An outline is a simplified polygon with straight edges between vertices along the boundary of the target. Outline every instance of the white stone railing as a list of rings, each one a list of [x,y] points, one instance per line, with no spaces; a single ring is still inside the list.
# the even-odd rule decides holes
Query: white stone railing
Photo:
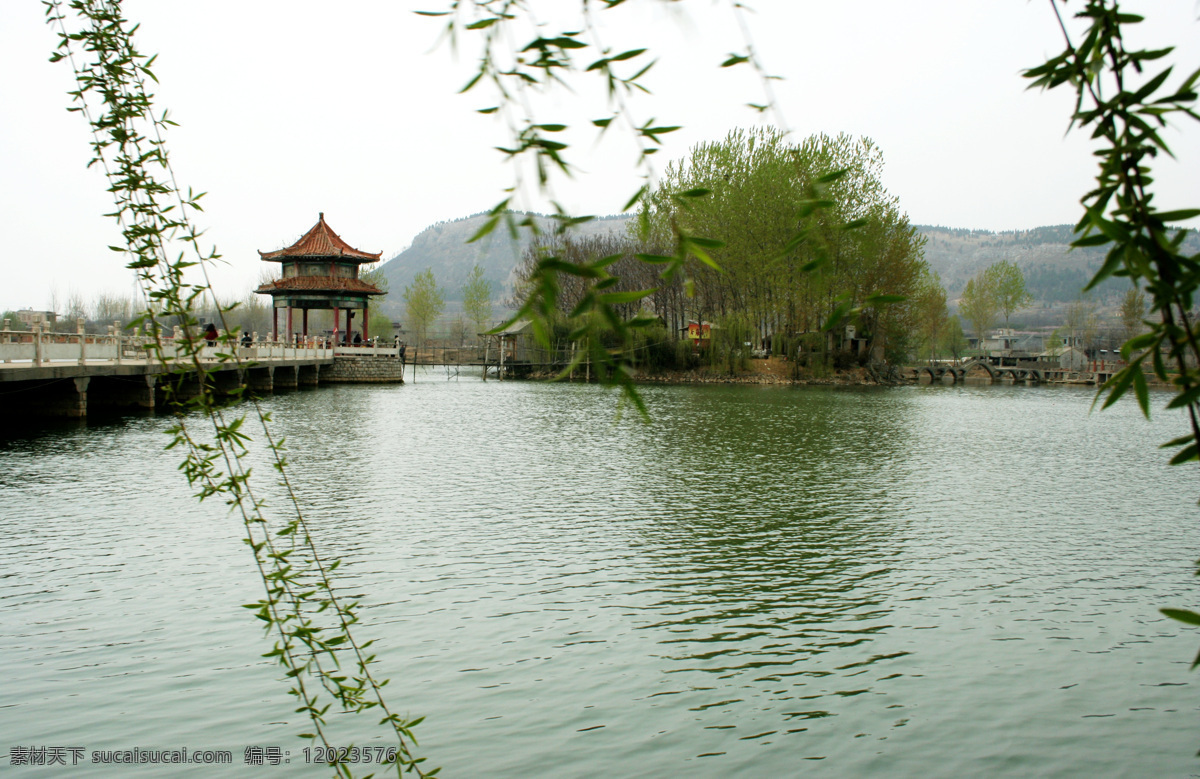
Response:
[[[367,356],[390,357],[394,358],[398,357],[399,348],[394,344],[387,345],[372,343],[363,343],[358,345],[339,345],[335,347],[333,351],[336,356]]]
[[[106,334],[96,334],[46,331],[37,325],[27,332],[0,328],[0,364],[31,364],[35,366],[50,364],[71,364],[141,362],[151,359],[152,338],[122,334],[118,323]],[[200,357],[205,362],[218,362],[223,354],[235,354],[240,360],[257,362],[314,359],[327,359],[334,356],[335,349],[324,340],[309,338],[290,343],[281,341],[255,340],[244,346],[240,340],[233,344],[218,342],[201,348]],[[162,340],[167,361],[186,360],[187,350],[176,338],[169,336]],[[367,346],[363,347],[346,347],[353,353],[368,353],[377,348],[380,355],[389,354],[388,348]],[[397,349],[391,348],[390,354],[395,355]]]

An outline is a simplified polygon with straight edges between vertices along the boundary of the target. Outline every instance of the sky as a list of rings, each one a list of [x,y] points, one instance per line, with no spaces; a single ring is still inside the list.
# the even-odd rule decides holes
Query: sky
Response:
[[[135,38],[143,53],[157,53],[155,103],[179,123],[166,140],[180,184],[207,193],[198,223],[222,257],[213,282],[224,299],[244,297],[264,269],[257,253],[292,244],[324,211],[328,224],[353,246],[391,258],[429,225],[487,210],[500,200],[516,174],[494,148],[509,142],[502,120],[476,111],[497,103],[485,90],[459,94],[478,57],[473,34],[461,38],[456,49],[438,40],[444,21],[412,13],[445,8],[450,0],[361,0],[337,4],[304,0],[125,0],[125,14],[141,26]],[[1072,95],[1029,91],[1019,72],[1061,51],[1062,39],[1049,2],[1029,0],[853,0],[751,0],[746,26],[771,80],[780,114],[764,117],[745,104],[764,102],[763,82],[746,66],[721,69],[718,64],[747,45],[728,0],[635,0],[596,15],[598,35],[614,50],[648,47],[658,62],[644,79],[652,94],[631,98],[630,111],[639,120],[684,127],[668,136],[654,161],[658,170],[696,144],[721,138],[734,127],[781,121],[796,138],[841,132],[873,138],[885,156],[884,183],[913,223],[998,231],[1075,222],[1095,171],[1087,134],[1066,133]],[[0,309],[63,307],[69,295],[132,294],[132,277],[120,255],[106,248],[120,240],[100,171],[87,168],[89,131],[79,115],[65,111],[73,79],[66,64],[47,62],[58,39],[44,23],[40,1],[0,2],[0,68],[10,74],[0,106],[0,223],[6,242]],[[540,122],[570,124],[574,178],[554,181],[552,197],[577,213],[616,214],[641,184],[634,144],[616,125],[599,140],[588,121],[611,114],[599,85],[580,80],[567,92],[532,99],[527,108]],[[1122,7],[1149,15],[1131,42],[1151,46],[1176,45],[1177,71],[1190,72],[1200,65],[1197,0],[1131,0]],[[1178,158],[1155,167],[1160,207],[1194,207],[1200,199],[1200,126],[1181,125],[1165,132]],[[572,27],[577,2],[533,0],[539,19]],[[547,197],[524,188],[519,206],[550,211]]]

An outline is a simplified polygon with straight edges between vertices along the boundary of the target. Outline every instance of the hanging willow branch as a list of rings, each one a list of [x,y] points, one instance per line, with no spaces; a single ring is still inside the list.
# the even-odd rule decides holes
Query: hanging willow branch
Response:
[[[522,228],[538,236],[538,221],[513,214],[514,200],[526,185],[526,171],[533,169],[536,191],[552,199],[556,235],[595,218],[568,214],[553,198],[553,177],[573,175],[565,124],[535,116],[533,97],[564,89],[570,92],[576,79],[599,79],[607,98],[606,112],[589,123],[601,135],[620,126],[637,149],[635,167],[642,184],[620,210],[640,209],[642,231],[648,232],[654,177],[653,157],[662,147],[664,137],[683,128],[677,124],[636,117],[628,97],[650,91],[646,77],[656,63],[648,46],[617,50],[605,45],[596,22],[596,13],[619,13],[629,0],[579,0],[582,25],[577,29],[544,23],[536,17],[530,0],[449,0],[441,11],[418,11],[419,15],[443,18],[445,38],[456,48],[464,41],[476,43],[479,64],[460,92],[490,91],[489,104],[478,112],[502,118],[511,140],[497,149],[514,167],[514,181],[471,241],[477,241],[502,225],[515,237]],[[589,289],[569,315],[573,326],[569,334],[575,358],[557,377],[564,379],[586,363],[603,383],[616,384],[645,417],[647,412],[633,381],[631,356],[635,332],[657,325],[657,316],[639,316],[626,320],[617,311],[654,294],[656,289],[616,291],[619,280],[608,270],[620,257],[605,257],[586,264],[569,263],[550,250],[530,269],[521,306],[511,319],[491,332],[499,332],[521,319],[530,318],[535,336],[548,349],[560,288],[560,273],[578,277]],[[688,233],[677,220],[672,220],[668,254],[637,254],[637,260],[654,266],[664,285],[681,278],[689,297],[693,288],[688,269],[694,260],[719,271],[709,252],[725,245],[718,239]],[[745,44],[742,51],[729,54],[718,66],[724,68],[748,64],[762,81],[765,103],[748,105],[758,113],[771,112],[787,132],[770,84],[778,77],[768,75],[755,48],[744,18],[750,7],[740,0],[727,0]],[[674,207],[685,210],[711,192],[700,188],[659,194]],[[790,246],[794,248],[810,239],[803,219]],[[825,323],[831,328],[854,311],[847,309]],[[816,204],[825,200],[816,190],[809,199]],[[811,208],[805,219],[822,207]]]
[[[124,243],[110,248],[129,257],[147,308],[133,324],[151,332],[150,356],[169,379],[163,387],[175,418],[168,447],[185,453],[180,467],[199,500],[219,496],[240,519],[264,588],[264,597],[248,606],[274,638],[274,647],[263,656],[274,658],[284,669],[298,708],[310,721],[311,731],[299,735],[322,742],[337,776],[352,777],[345,751],[330,745],[325,716],[335,702],[342,712],[363,713],[378,708],[378,724],[398,742],[388,759],[398,772],[433,777],[438,769],[425,771],[409,746],[417,744],[411,729],[421,721],[394,714],[381,693],[387,679],[377,679],[370,670],[375,658],[354,634],[358,604],[338,597],[331,578],[340,561],[325,559],[318,549],[288,476],[284,445],[270,434],[269,417],[252,398],[250,404],[288,502],[286,516],[271,520],[264,511],[265,503],[254,491],[248,461],[252,439],[246,429],[246,415],[230,417],[214,393],[214,370],[243,369],[223,315],[232,308],[219,305],[208,279],[208,266],[219,257],[215,250],[204,252],[192,216],[200,210],[200,194],[178,188],[164,141],[165,129],[173,123],[165,111],[156,115],[147,84],[155,81],[152,58],[139,53],[118,0],[44,0],[47,23],[54,27],[60,40],[51,61],[68,61],[77,79],[69,110],[83,114],[91,129],[92,165],[100,165],[108,181]],[[193,311],[206,297],[220,313],[224,334],[214,363],[203,356],[204,343]],[[203,437],[191,424],[198,415],[212,426]],[[169,341],[164,335],[167,322],[177,326],[182,336]],[[80,28],[68,30],[68,11]]]

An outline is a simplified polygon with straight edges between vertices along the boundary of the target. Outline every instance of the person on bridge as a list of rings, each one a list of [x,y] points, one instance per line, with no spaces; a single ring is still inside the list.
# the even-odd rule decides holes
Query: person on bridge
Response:
[[[207,346],[214,347],[218,338],[218,333],[214,323],[209,323],[205,328],[203,336]]]

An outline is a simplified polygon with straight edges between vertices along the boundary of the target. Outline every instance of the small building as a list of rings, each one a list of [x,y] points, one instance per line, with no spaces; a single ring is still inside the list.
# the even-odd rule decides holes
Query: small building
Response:
[[[363,341],[369,339],[369,297],[385,293],[359,278],[360,265],[378,262],[382,253],[367,253],[351,247],[329,228],[321,212],[318,222],[295,243],[283,249],[259,253],[263,261],[281,263],[281,279],[261,285],[255,292],[273,296],[272,332],[277,341],[279,336],[279,310],[286,311],[286,340],[291,341],[295,334],[293,316],[294,309],[301,310],[301,335],[308,336],[308,313],[310,309],[333,309],[333,342],[350,342],[352,335],[352,319],[355,311],[361,311],[361,329]],[[339,331],[339,315],[345,309],[345,327]]]
[[[516,322],[496,335],[500,344],[500,352],[504,363],[509,364],[528,362],[531,360],[531,347],[532,329],[530,320],[524,319]]]
[[[690,341],[694,348],[707,347],[711,339],[711,330],[712,326],[710,322],[704,321],[698,322],[691,319],[684,330],[686,339]]]
[[[16,312],[18,320],[31,330],[36,325],[41,325],[43,328],[49,325],[55,324],[57,320],[57,313],[50,311],[37,311],[29,309],[23,309]]]
[[[1048,350],[1039,355],[1042,359],[1057,363],[1059,367],[1068,370],[1082,370],[1088,367],[1089,361],[1087,356],[1083,350],[1073,345],[1061,348]]]

